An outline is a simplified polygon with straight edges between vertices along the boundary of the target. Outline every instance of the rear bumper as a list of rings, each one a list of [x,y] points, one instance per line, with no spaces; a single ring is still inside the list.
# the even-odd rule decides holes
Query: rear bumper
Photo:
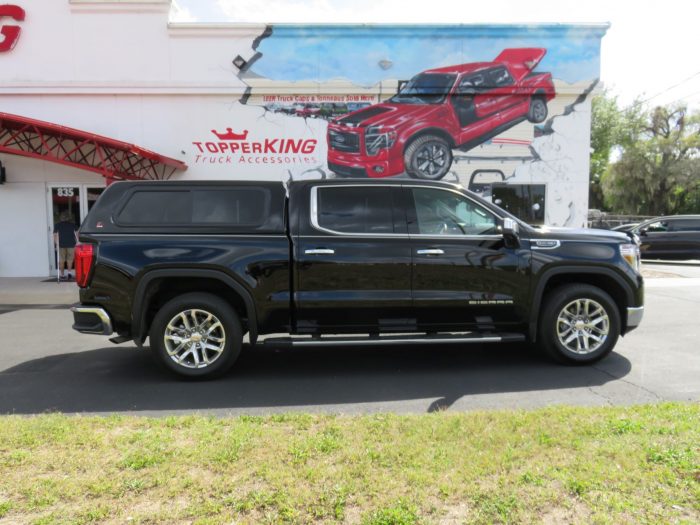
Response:
[[[81,333],[105,335],[111,335],[113,332],[113,327],[111,319],[107,311],[102,308],[91,306],[76,305],[71,308],[74,318],[73,329]]]
[[[640,306],[638,307],[627,307],[627,319],[626,332],[628,332],[639,326],[642,320],[644,312],[644,306]]]

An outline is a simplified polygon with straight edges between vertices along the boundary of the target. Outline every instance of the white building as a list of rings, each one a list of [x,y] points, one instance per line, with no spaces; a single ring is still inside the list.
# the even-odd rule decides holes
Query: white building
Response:
[[[424,70],[447,65],[490,60],[505,47],[543,47],[548,53],[538,68],[552,73],[556,90],[546,122],[536,126],[525,121],[467,151],[454,151],[455,160],[445,180],[456,180],[494,197],[501,195],[516,212],[518,206],[534,210],[529,218],[555,225],[584,226],[587,212],[590,111],[589,92],[598,81],[599,45],[607,26],[318,26],[198,24],[169,23],[170,0],[12,0],[0,10],[0,94],[0,160],[7,176],[0,190],[0,276],[47,276],[56,272],[51,230],[59,213],[68,210],[79,223],[107,183],[125,178],[284,179],[291,177],[334,177],[326,164],[328,119],[389,98],[401,82]]]

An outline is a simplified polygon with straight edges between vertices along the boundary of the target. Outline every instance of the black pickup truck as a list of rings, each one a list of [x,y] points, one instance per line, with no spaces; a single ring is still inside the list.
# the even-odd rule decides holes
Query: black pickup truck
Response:
[[[155,359],[169,369],[187,377],[223,374],[238,358],[246,332],[251,344],[307,346],[324,345],[387,345],[512,342],[535,343],[555,359],[568,364],[589,364],[609,354],[619,337],[639,325],[643,312],[643,280],[639,270],[638,242],[626,234],[597,230],[533,228],[458,185],[423,181],[343,181],[258,182],[124,182],[112,184],[93,207],[80,230],[75,259],[81,302],[73,307],[74,330],[114,336],[111,341],[143,344],[148,336]]]

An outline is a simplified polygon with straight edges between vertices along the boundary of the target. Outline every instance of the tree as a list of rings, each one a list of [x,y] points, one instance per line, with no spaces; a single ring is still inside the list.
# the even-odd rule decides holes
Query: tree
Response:
[[[593,97],[592,101],[591,134],[591,151],[589,174],[589,208],[598,209],[604,209],[604,199],[601,181],[608,167],[612,150],[619,142],[622,120],[622,113],[618,106],[617,98],[605,91]]]
[[[619,160],[611,164],[600,180],[606,204],[619,213],[654,215],[674,214],[681,212],[700,212],[698,206],[700,187],[700,114],[689,115],[684,105],[662,106],[649,110],[643,109],[639,103],[623,111],[616,141],[620,148]]]

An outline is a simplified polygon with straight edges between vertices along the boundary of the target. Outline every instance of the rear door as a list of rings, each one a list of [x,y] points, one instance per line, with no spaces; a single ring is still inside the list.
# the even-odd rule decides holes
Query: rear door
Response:
[[[411,311],[411,246],[407,231],[405,211],[401,201],[401,187],[397,186],[376,184],[348,185],[322,184],[304,187],[295,209],[298,214],[298,231],[294,238],[294,247],[296,274],[295,298],[297,330],[301,333],[318,332],[336,333],[353,331],[401,330],[415,328],[415,319]]]
[[[413,259],[413,288],[414,306],[419,327],[428,330],[464,330],[497,328],[508,329],[524,323],[528,310],[529,270],[529,250],[506,247],[499,229],[499,219],[487,209],[474,200],[455,190],[407,185],[408,217]]]
[[[668,244],[669,255],[675,259],[696,259],[700,258],[700,218],[677,218],[669,221],[669,235],[671,239]]]

